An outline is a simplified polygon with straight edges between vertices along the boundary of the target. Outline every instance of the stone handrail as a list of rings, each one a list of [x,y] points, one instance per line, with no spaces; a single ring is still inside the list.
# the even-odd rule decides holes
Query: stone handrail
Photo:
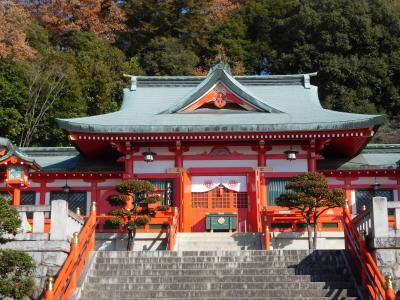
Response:
[[[400,237],[400,202],[388,202],[386,197],[374,197],[372,203],[371,215],[372,217],[372,238],[381,238],[394,237],[396,236]],[[396,222],[395,231],[389,230],[389,225],[388,208],[395,209],[395,216]]]
[[[364,231],[366,235],[372,235],[372,215],[370,210],[368,209],[363,211],[355,217],[354,217],[352,221],[353,223],[356,227],[359,233],[362,229]]]
[[[388,202],[386,197],[374,197],[372,200],[372,205],[370,209],[362,212],[358,215],[352,220],[358,231],[364,230],[366,234],[372,238],[400,237],[400,202],[397,201],[395,202],[392,201]],[[389,222],[388,209],[395,209],[395,229],[394,231],[390,229]]]
[[[34,234],[37,233],[49,233],[49,240],[56,240],[65,241],[70,240],[74,232],[80,232],[80,231],[84,223],[84,219],[68,209],[68,203],[64,200],[53,200],[50,205],[25,205],[15,206],[15,208],[18,212],[21,220],[20,233],[26,233],[30,232]],[[32,227],[28,222],[27,213],[33,213]]]

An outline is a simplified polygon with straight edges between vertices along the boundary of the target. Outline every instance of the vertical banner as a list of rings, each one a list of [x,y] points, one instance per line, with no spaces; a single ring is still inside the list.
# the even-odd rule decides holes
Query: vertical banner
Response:
[[[250,173],[249,172],[247,186],[249,203],[248,204],[248,216],[247,220],[248,224],[248,231],[253,232],[260,232],[262,231],[260,211],[261,203],[261,181],[260,172],[258,169]]]

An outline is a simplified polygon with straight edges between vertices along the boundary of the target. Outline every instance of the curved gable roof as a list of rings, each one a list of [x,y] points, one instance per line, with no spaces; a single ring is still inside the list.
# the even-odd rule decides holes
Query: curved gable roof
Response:
[[[220,62],[211,69],[207,76],[190,94],[185,96],[179,103],[173,106],[162,113],[177,113],[182,112],[185,108],[189,106],[195,102],[204,95],[211,89],[219,82],[221,82],[228,88],[237,95],[245,101],[257,109],[262,112],[266,112],[270,113],[274,112],[276,113],[280,112],[280,111],[270,106],[261,100],[247,89],[241,84],[235,78],[231,76],[229,67],[222,62]]]
[[[318,88],[310,84],[309,79],[313,74],[256,76],[234,76],[230,75],[226,65],[219,65],[210,71],[208,76],[137,76],[135,84],[129,89],[124,89],[124,99],[120,110],[116,112],[95,116],[71,119],[57,119],[59,126],[66,130],[75,132],[112,133],[186,132],[232,132],[275,131],[309,131],[369,128],[383,123],[383,116],[377,115],[367,115],[339,112],[322,108],[318,96]],[[211,112],[205,110],[200,113],[182,113],[185,107],[193,103],[219,81],[223,82],[226,86],[239,96],[258,109],[251,112],[243,110],[234,111],[226,109],[218,109]]]

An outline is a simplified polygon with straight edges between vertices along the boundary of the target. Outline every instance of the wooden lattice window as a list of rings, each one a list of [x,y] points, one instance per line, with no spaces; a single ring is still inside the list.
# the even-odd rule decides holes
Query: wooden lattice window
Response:
[[[235,193],[232,193],[233,201],[233,207],[236,208],[246,208],[248,207],[248,203],[247,194],[246,192],[239,192]]]
[[[225,188],[222,185],[212,190],[211,201],[212,199],[212,208],[229,208],[231,207],[230,202],[230,191]]]
[[[192,195],[192,208],[208,208],[208,192],[193,192]]]
[[[192,192],[192,208],[207,208],[211,205],[211,208],[248,208],[248,198],[246,192],[236,192],[228,189],[221,185],[220,186],[209,191],[205,192]]]
[[[87,192],[85,191],[70,191],[69,193],[61,192],[57,192],[59,191],[55,192],[51,192],[50,195],[50,201],[57,200],[66,200],[68,203],[68,209],[74,212],[75,212],[78,207],[80,208],[81,212],[81,213],[86,215],[88,213],[87,208]]]

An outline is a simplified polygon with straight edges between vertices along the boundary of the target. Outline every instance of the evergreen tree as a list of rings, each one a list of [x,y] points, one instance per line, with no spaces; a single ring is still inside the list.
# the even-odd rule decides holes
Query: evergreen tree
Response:
[[[147,75],[191,75],[194,68],[197,64],[199,60],[195,53],[182,45],[178,39],[174,38],[156,38],[152,40],[143,52],[141,59],[141,64]]]
[[[6,250],[0,250],[0,298],[21,299],[33,291],[34,283],[30,276],[35,266],[31,257],[27,254],[25,252],[5,249]],[[17,211],[9,205],[5,199],[0,198],[0,242],[3,243],[7,242],[9,234],[15,234],[21,223],[19,219]]]
[[[277,205],[287,207],[290,209],[298,209],[306,222],[307,226],[309,249],[317,249],[317,225],[318,219],[323,213],[329,209],[337,207],[343,207],[345,201],[344,194],[342,189],[329,189],[326,178],[321,173],[303,173],[292,178],[285,188],[289,191],[286,193],[281,195],[276,202]],[[312,226],[314,226],[314,236],[312,239]]]
[[[122,225],[128,232],[128,239],[127,250],[132,252],[134,245],[134,239],[137,227],[143,226],[149,223],[151,219],[156,213],[155,209],[149,208],[149,204],[155,203],[160,201],[160,197],[152,193],[154,190],[154,186],[149,181],[143,180],[127,180],[116,186],[116,191],[120,193],[120,195],[112,196],[107,199],[111,206],[119,207],[121,208],[110,211],[108,215],[115,216],[114,218],[106,220],[105,225],[114,228],[120,228]]]

